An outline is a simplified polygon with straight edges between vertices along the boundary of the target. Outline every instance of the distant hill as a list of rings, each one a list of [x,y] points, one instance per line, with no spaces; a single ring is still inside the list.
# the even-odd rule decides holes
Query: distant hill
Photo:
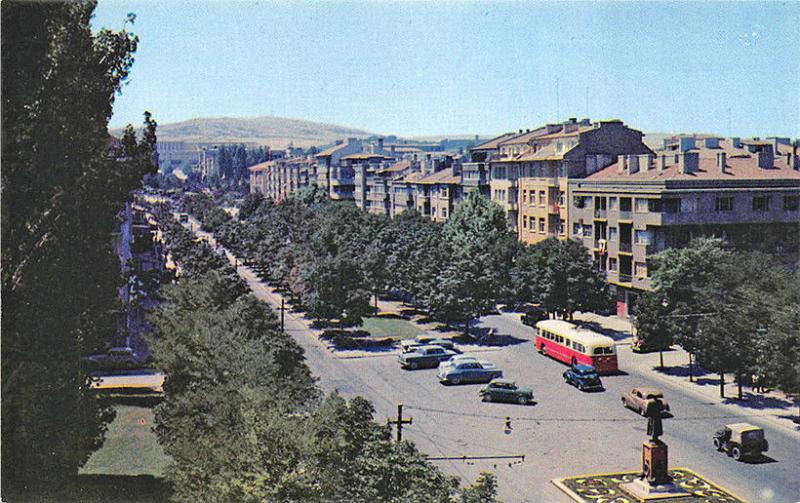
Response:
[[[175,123],[159,123],[157,134],[159,141],[184,141],[194,143],[252,143],[281,149],[292,143],[297,147],[309,147],[313,145],[323,145],[333,143],[338,139],[350,137],[366,137],[372,134],[361,130],[335,125],[303,120],[267,116],[247,118],[219,117],[196,118]],[[117,135],[121,134],[121,130],[116,130],[111,133]]]

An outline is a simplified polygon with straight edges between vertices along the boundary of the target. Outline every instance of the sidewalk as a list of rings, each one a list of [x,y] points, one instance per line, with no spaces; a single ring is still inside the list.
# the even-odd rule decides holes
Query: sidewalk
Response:
[[[577,313],[574,319],[596,324],[605,331],[617,332],[614,338],[619,346],[629,346],[619,348],[621,367],[625,369],[635,369],[638,373],[645,374],[663,382],[668,386],[680,388],[705,402],[721,404],[733,412],[752,417],[789,430],[800,438],[800,426],[792,421],[798,414],[798,403],[780,390],[772,390],[768,393],[754,393],[749,386],[743,386],[742,400],[738,400],[738,387],[732,374],[725,374],[725,398],[719,397],[719,375],[694,365],[693,373],[694,377],[693,382],[689,380],[689,354],[677,345],[663,353],[664,361],[664,369],[659,369],[659,352],[636,354],[630,349],[631,339],[631,322],[614,316],[602,316],[589,313]]]

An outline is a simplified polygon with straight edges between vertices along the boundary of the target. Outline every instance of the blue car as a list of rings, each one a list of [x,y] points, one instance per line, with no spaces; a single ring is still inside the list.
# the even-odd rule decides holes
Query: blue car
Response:
[[[582,391],[593,390],[604,390],[603,386],[597,370],[593,366],[581,364],[578,364],[566,370],[563,374],[565,381]]]

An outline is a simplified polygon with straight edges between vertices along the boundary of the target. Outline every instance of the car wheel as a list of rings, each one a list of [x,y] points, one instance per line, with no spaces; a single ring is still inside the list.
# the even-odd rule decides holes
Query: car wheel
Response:
[[[490,393],[485,393],[482,398],[484,402],[492,402],[492,397]]]
[[[736,446],[731,449],[731,453],[734,459],[738,461],[742,459],[742,455],[740,447]]]
[[[546,349],[544,345],[543,344],[540,348],[540,354],[544,356],[546,356]]]
[[[646,412],[644,408],[643,407],[639,409],[639,414],[643,416],[645,416],[645,412]]]
[[[520,405],[525,405],[528,403],[528,399],[526,397],[522,396],[519,396],[517,400]]]
[[[450,381],[452,384],[456,385],[460,384],[461,380],[462,379],[458,376],[455,376],[451,378]]]
[[[580,385],[579,383],[578,388],[580,391],[584,391],[584,387],[581,383]]]
[[[409,364],[409,368],[412,370],[416,370],[418,367],[418,363],[415,361],[411,361]]]
[[[623,407],[628,408],[629,406],[627,402],[624,397],[620,399],[621,400]]]
[[[721,451],[722,449],[722,444],[720,440],[720,439],[715,437],[713,440],[713,444],[717,451]]]

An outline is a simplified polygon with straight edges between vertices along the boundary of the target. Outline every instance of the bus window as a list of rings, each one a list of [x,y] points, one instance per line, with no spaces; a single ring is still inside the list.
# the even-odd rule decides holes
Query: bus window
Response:
[[[593,354],[595,355],[614,354],[614,352],[613,348],[609,347],[596,347],[594,350]]]
[[[569,348],[571,347],[571,340],[569,339],[565,339],[565,345],[568,349]]]

